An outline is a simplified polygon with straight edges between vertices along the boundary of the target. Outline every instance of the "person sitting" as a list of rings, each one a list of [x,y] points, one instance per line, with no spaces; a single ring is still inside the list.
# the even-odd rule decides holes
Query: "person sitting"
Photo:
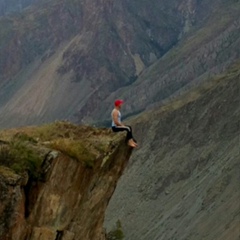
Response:
[[[137,144],[133,137],[132,129],[131,126],[125,125],[121,122],[121,114],[120,110],[124,102],[123,100],[116,100],[114,103],[115,106],[113,110],[112,111],[111,115],[112,119],[112,131],[114,132],[118,132],[125,131],[127,132],[127,136],[126,136],[128,143],[128,145],[134,148],[137,147]]]

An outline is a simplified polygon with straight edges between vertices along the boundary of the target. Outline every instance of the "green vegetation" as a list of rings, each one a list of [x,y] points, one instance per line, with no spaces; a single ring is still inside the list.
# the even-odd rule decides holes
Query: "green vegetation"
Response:
[[[67,132],[68,128],[63,128],[60,123],[53,123],[49,124],[41,126],[35,130],[33,134],[37,137],[40,138],[41,141],[50,141],[57,138],[63,137],[67,137],[67,135],[68,133],[68,138],[70,133],[69,132],[67,133]]]
[[[26,130],[28,135],[34,138],[39,138],[40,141],[50,141],[55,140],[61,138],[65,138],[75,140],[82,138],[86,138],[90,132],[88,127],[80,127],[76,125],[70,123],[66,121],[59,121],[52,123],[43,125],[36,128],[37,127],[30,128]]]
[[[14,140],[22,142],[26,142],[37,143],[36,139],[34,139],[34,138],[30,136],[25,133],[21,132],[20,132],[15,135],[13,137]]]
[[[31,171],[39,166],[34,167],[31,159],[35,159],[34,162],[38,162],[33,154],[30,150],[35,149],[37,155],[37,145],[43,145],[47,147],[58,151],[80,162],[84,163],[86,167],[93,168],[95,161],[107,151],[109,147],[109,139],[104,129],[96,129],[86,126],[78,126],[65,121],[62,122],[57,122],[36,127],[28,127],[17,129],[13,129],[0,131],[0,139],[4,142],[10,142],[10,144],[4,144],[1,150],[0,165],[2,164],[11,168],[17,171],[21,171],[27,169]],[[18,155],[21,155],[19,162],[16,159]],[[24,157],[26,162],[24,164]]]
[[[8,167],[16,172],[16,173],[21,174],[26,171],[28,172],[30,177],[34,179],[38,179],[40,176],[41,165],[42,161],[41,158],[38,153],[36,153],[27,141],[16,140],[16,141],[12,140],[9,144],[2,145],[0,148],[0,165],[2,165]]]
[[[93,167],[97,155],[101,154],[106,151],[107,151],[108,141],[105,140],[103,134],[101,141],[97,141],[95,136],[103,133],[100,129],[95,129],[93,132],[89,127],[83,126],[85,127],[80,127],[67,122],[55,122],[55,123],[44,125],[37,128],[34,132],[30,131],[30,133],[34,138],[38,138],[42,141],[48,142],[48,146],[65,154],[72,158],[77,159],[75,160],[81,161],[88,167]],[[90,143],[94,140],[94,146]]]
[[[119,219],[116,223],[115,229],[114,229],[107,234],[107,240],[122,240],[124,239],[124,235],[122,230],[122,226],[120,221]]]
[[[68,139],[66,139],[62,138],[64,139],[59,139],[55,140],[50,143],[51,148],[58,150],[72,158],[76,159],[79,161],[83,161],[87,167],[88,167],[92,168],[94,164],[95,156],[88,148],[87,150],[86,144],[82,141],[79,140],[79,141]]]

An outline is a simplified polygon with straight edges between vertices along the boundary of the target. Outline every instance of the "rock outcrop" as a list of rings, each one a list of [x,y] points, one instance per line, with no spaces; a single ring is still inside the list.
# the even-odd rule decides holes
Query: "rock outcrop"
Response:
[[[75,240],[79,239],[90,240],[101,240],[105,239],[105,233],[103,228],[104,214],[109,201],[115,189],[117,182],[123,171],[131,154],[131,150],[125,142],[125,137],[120,134],[113,134],[106,130],[94,129],[86,127],[78,127],[64,122],[41,128],[31,128],[5,131],[0,133],[2,139],[8,140],[1,145],[0,154],[1,165],[0,166],[0,190],[1,194],[0,199],[0,240],[23,240],[27,239],[36,240]],[[17,171],[11,170],[16,168],[16,163],[20,164],[18,160],[12,165],[3,161],[7,158],[10,159],[10,153],[6,154],[9,145],[13,146],[13,142],[19,141],[27,146],[40,156],[40,169],[23,168]],[[48,135],[53,127],[56,135]],[[21,156],[16,156],[17,158],[21,159]],[[27,174],[26,170],[31,172]],[[72,143],[68,146],[69,141]],[[6,142],[10,139],[10,143]]]

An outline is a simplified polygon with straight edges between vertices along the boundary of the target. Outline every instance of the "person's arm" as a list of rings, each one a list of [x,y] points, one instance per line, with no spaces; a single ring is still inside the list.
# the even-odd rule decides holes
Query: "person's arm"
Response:
[[[116,126],[125,126],[123,124],[118,121],[118,111],[116,110],[114,110],[112,116],[113,114],[113,120]]]

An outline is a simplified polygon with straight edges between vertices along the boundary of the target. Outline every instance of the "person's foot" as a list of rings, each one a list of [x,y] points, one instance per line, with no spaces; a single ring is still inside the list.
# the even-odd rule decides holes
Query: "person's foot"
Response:
[[[128,145],[133,148],[137,147],[136,146],[135,144],[129,142]]]
[[[136,147],[139,145],[134,141],[133,141]]]
[[[137,145],[131,138],[128,142],[128,145],[134,148],[138,146]]]

